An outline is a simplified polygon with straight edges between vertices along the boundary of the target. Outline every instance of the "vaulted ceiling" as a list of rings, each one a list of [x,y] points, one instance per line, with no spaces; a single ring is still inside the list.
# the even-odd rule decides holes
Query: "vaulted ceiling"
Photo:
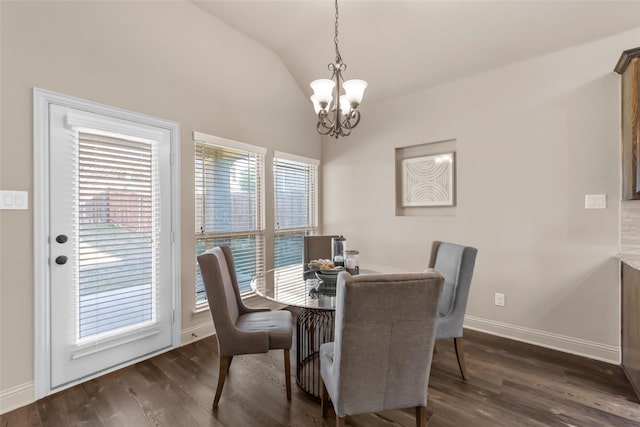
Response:
[[[640,1],[578,1],[543,0],[463,1],[395,0],[387,1],[339,0],[339,42],[341,55],[347,66],[345,78],[362,78],[370,83],[364,98],[373,101],[401,95],[535,56],[556,51],[640,26]],[[304,92],[310,95],[309,81],[319,78],[329,78],[327,64],[334,61],[334,0],[244,1],[219,1],[197,0],[196,4],[212,15],[273,51],[280,57]]]

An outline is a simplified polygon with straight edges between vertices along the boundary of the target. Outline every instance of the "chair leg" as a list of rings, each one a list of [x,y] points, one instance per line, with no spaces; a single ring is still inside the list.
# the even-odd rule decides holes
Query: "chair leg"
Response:
[[[284,356],[285,376],[286,392],[287,400],[291,401],[291,386],[290,363],[290,350],[288,349],[284,349]]]
[[[416,409],[416,427],[426,427],[426,407],[424,406],[417,406]]]
[[[454,343],[458,364],[464,381],[469,381],[469,377],[467,372],[466,365],[464,359],[463,340],[462,336],[458,338],[454,338]]]
[[[341,417],[337,415],[336,416],[336,427],[346,427],[346,422],[345,417]]]
[[[329,401],[329,397],[328,392],[324,383],[325,382],[320,379],[321,385],[321,409],[322,417],[325,418],[327,417]]]
[[[219,374],[216,392],[213,403],[213,408],[217,408],[218,404],[224,384],[229,367],[231,357],[224,357],[220,357],[219,370]]]
[[[227,369],[227,373],[229,373],[231,364],[232,364],[233,358],[235,356],[229,356],[229,360]]]

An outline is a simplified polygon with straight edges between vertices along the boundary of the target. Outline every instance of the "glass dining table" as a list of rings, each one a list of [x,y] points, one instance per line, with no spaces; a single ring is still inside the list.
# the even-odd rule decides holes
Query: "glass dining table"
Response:
[[[297,264],[269,270],[254,277],[251,282],[252,289],[259,295],[273,301],[298,308],[296,320],[296,381],[299,387],[315,398],[320,399],[319,348],[322,343],[334,341],[334,319],[336,298],[335,293],[335,284],[324,283],[317,278],[313,271],[304,270],[304,264]],[[360,274],[373,274],[378,272],[393,273],[408,272],[405,270],[387,266],[369,266],[360,269]]]
[[[335,286],[327,286],[314,276],[313,272],[305,271],[302,263],[269,270],[253,278],[251,282],[252,289],[259,295],[273,301],[298,308],[296,319],[296,381],[299,387],[315,398],[320,398],[319,364],[319,348],[322,343],[333,341],[334,334]]]

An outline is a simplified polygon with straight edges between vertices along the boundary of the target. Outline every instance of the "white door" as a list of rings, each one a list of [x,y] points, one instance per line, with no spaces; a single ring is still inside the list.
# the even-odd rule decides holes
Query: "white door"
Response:
[[[169,129],[49,103],[48,226],[49,283],[48,308],[50,321],[48,333],[50,355],[49,392],[140,358],[177,345],[174,325],[175,283],[175,256],[172,240],[172,210],[171,133]]]

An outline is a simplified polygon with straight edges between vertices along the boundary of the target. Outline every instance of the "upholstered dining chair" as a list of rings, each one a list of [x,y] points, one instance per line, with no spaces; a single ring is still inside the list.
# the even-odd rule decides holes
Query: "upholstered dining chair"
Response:
[[[444,278],[444,288],[438,306],[439,316],[436,331],[436,339],[442,339],[453,338],[458,363],[462,377],[465,381],[469,380],[464,358],[463,339],[463,324],[477,252],[476,248],[446,242],[434,241],[432,245],[429,267],[440,273]]]
[[[242,301],[237,281],[235,266],[231,250],[228,246],[221,246],[197,256],[216,333],[220,360],[218,381],[212,408],[217,408],[224,384],[233,356],[244,354],[265,353],[273,349],[284,349],[284,358],[286,393],[287,399],[291,401],[290,360],[290,350],[292,343],[292,320],[291,313],[287,311],[272,311],[267,308],[249,308]]]
[[[312,260],[319,259],[331,259],[331,244],[332,238],[339,236],[335,235],[314,235],[312,236],[304,236],[304,248],[303,252],[304,258],[304,262],[307,263]]]
[[[304,266],[305,274],[305,278],[309,278],[313,276],[313,273],[308,273],[308,264],[311,260],[322,259],[330,259],[332,250],[331,246],[332,238],[339,236],[335,235],[314,235],[312,236],[304,236],[303,253]]]
[[[352,276],[343,271],[338,276],[335,318],[335,341],[320,346],[320,365],[322,388],[321,404],[322,416],[327,417],[329,398],[332,402],[337,418],[336,426],[344,426],[346,416],[396,409],[416,408],[416,426],[421,427],[426,425],[427,392],[438,313],[438,302],[443,286],[443,277],[437,272],[424,273],[384,274]]]

